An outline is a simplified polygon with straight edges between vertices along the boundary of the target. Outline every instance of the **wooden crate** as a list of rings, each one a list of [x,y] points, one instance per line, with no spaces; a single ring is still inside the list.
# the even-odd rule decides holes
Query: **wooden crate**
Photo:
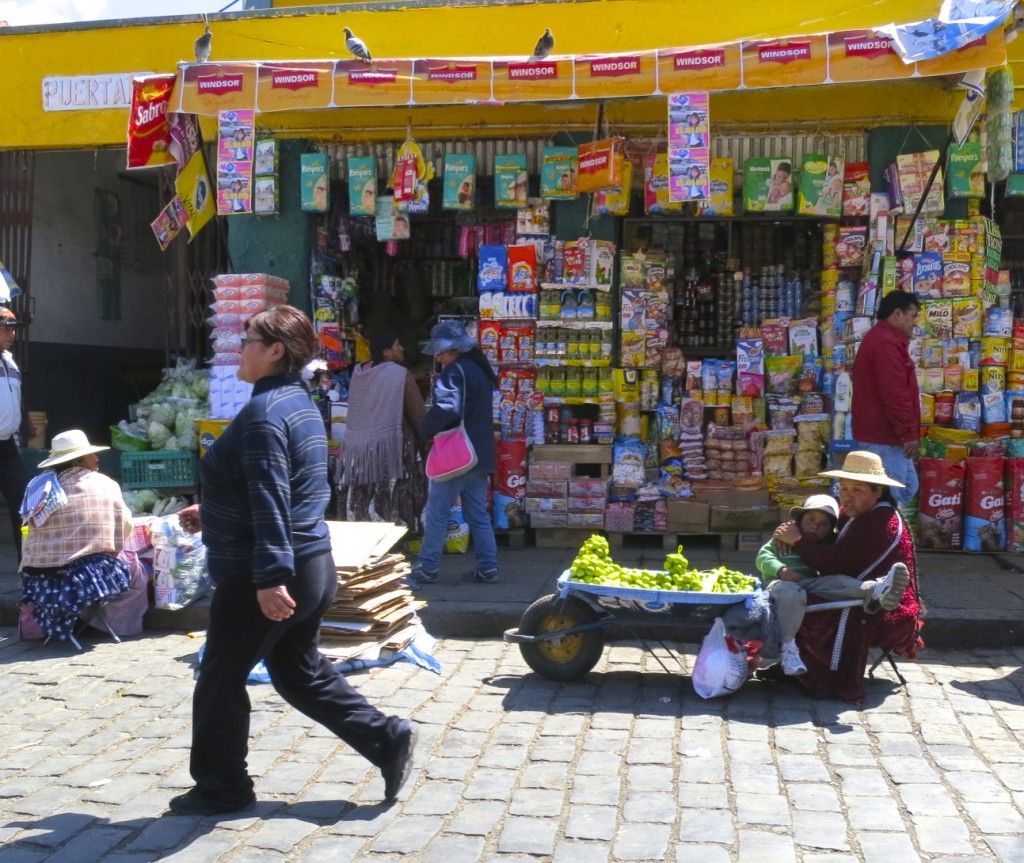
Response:
[[[535,462],[558,462],[576,464],[610,464],[612,460],[612,446],[599,444],[538,444],[531,447],[530,458]]]

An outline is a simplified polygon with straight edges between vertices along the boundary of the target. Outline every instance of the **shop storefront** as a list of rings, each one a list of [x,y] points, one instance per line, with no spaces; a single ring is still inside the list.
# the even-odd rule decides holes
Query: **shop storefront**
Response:
[[[333,438],[343,447],[345,387],[362,336],[388,327],[405,342],[409,356],[439,315],[468,319],[501,378],[494,414],[500,466],[494,489],[495,525],[513,532],[529,525],[538,544],[578,545],[589,531],[663,534],[673,546],[679,535],[719,533],[750,546],[814,485],[815,474],[850,445],[838,388],[879,295],[891,287],[915,290],[914,269],[901,269],[894,252],[906,221],[890,218],[879,177],[892,162],[911,197],[923,184],[964,93],[951,86],[961,71],[1002,66],[1007,56],[1000,30],[952,55],[905,65],[880,37],[862,29],[807,35],[795,26],[754,42],[691,37],[635,53],[559,54],[537,60],[422,58],[359,61],[269,57],[262,61],[180,64],[169,107],[174,114],[199,116],[218,215],[227,224],[233,271],[287,280],[289,301],[311,311],[340,396],[329,416]],[[1010,307],[1010,292],[1000,290],[997,224],[961,205],[942,203],[920,221],[919,265],[947,256],[951,286],[965,262],[963,285],[935,294],[921,338],[922,391],[938,400],[955,382],[982,406],[985,357],[971,358],[971,342],[985,339],[986,306]],[[664,145],[670,128],[667,94],[704,95],[705,194],[692,202],[671,199],[675,165]],[[231,368],[233,295],[210,293],[217,362],[210,385]],[[579,191],[595,141],[609,143],[614,181]],[[956,461],[964,441],[953,439],[927,454]],[[238,401],[233,391],[210,412],[224,418]],[[399,147],[415,141],[422,158]]]

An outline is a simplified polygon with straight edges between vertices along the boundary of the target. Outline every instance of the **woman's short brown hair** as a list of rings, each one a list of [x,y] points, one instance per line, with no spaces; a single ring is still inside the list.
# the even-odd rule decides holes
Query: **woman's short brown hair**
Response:
[[[311,322],[303,312],[289,305],[280,305],[257,313],[248,318],[246,324],[246,332],[260,337],[268,343],[279,342],[283,345],[285,353],[283,361],[289,373],[297,374],[315,355],[317,341]]]

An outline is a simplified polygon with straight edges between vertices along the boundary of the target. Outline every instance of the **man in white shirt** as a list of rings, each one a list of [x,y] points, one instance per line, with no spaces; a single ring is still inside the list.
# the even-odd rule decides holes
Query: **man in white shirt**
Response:
[[[19,562],[21,558],[21,522],[19,510],[28,480],[27,474],[21,458],[17,436],[22,422],[22,409],[21,392],[22,376],[11,352],[16,337],[16,328],[22,324],[8,307],[0,307],[0,389],[0,494],[4,499],[10,516]]]

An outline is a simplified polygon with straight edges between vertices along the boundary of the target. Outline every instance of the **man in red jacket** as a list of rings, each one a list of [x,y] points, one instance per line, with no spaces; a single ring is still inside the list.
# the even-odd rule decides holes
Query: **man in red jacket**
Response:
[[[888,476],[904,484],[905,488],[893,488],[894,498],[904,507],[916,494],[919,484],[913,459],[918,452],[920,437],[920,403],[915,367],[909,353],[909,342],[920,312],[920,303],[912,293],[894,290],[881,299],[877,314],[877,322],[866,335],[856,353],[852,378],[853,387],[852,416],[853,434],[860,449],[874,452],[881,457]]]

